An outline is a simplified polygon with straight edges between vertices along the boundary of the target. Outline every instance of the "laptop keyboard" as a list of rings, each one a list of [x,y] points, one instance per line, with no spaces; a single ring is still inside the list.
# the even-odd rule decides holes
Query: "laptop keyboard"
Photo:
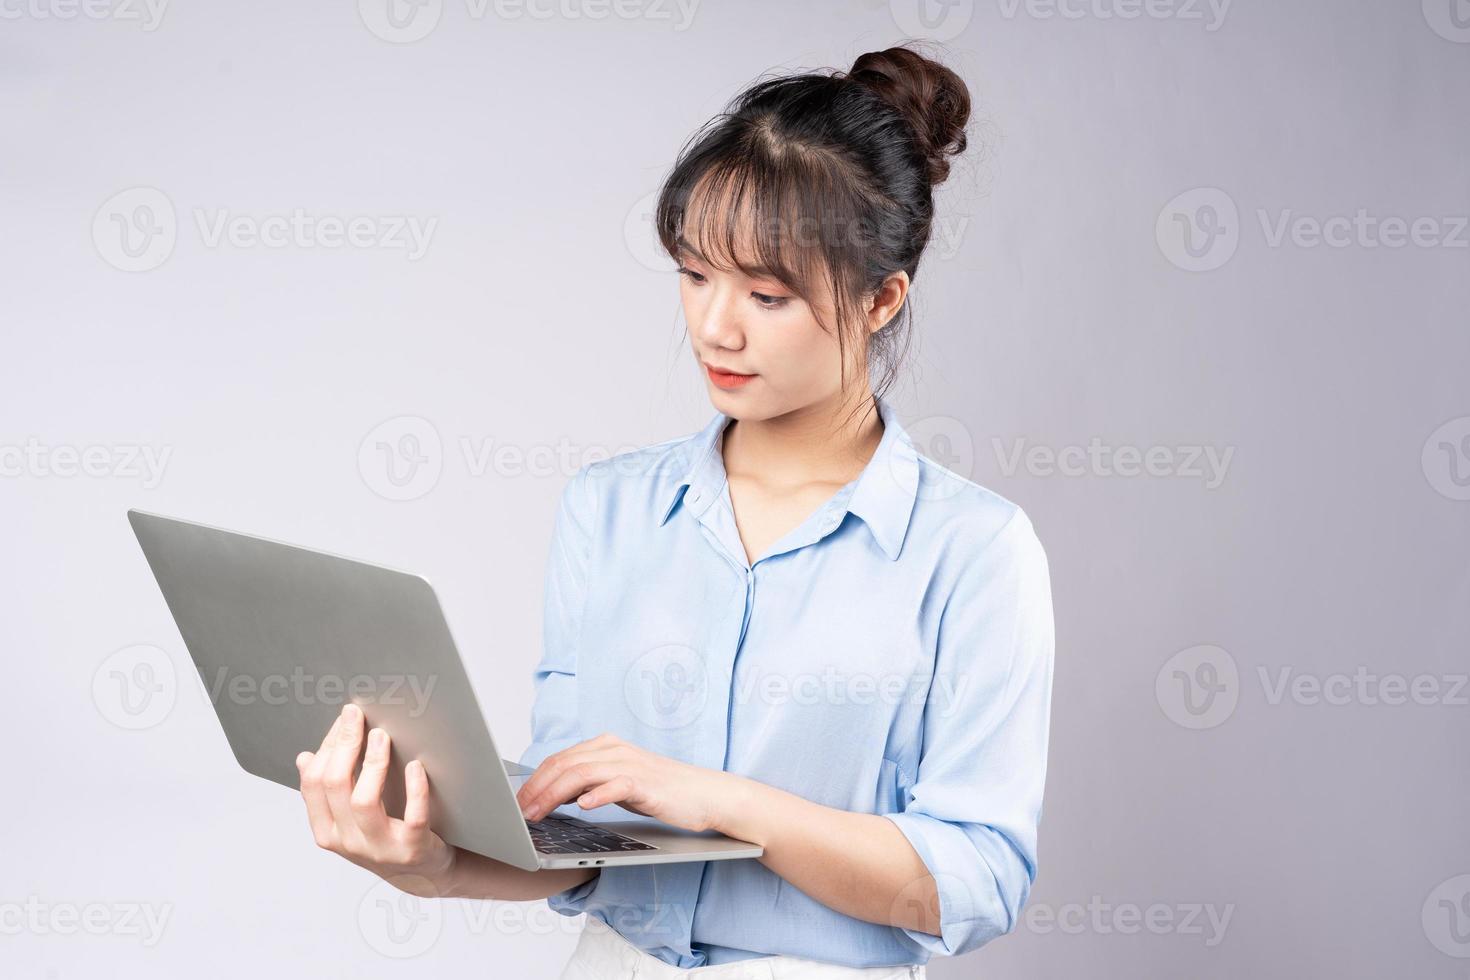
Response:
[[[650,845],[578,818],[553,816],[526,823],[537,852],[552,854],[564,854],[638,851],[658,849]]]

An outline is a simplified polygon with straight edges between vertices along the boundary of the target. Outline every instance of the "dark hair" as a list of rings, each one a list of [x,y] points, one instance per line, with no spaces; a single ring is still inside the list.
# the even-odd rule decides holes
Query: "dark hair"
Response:
[[[867,353],[867,365],[883,364],[880,394],[892,383],[908,346],[911,318],[907,299],[889,323],[872,335],[854,313],[858,299],[875,291],[887,277],[903,269],[912,281],[931,233],[934,187],[949,176],[949,157],[964,151],[971,103],[964,81],[948,68],[904,45],[861,55],[847,72],[831,70],[765,79],[745,90],[685,144],[659,194],[654,220],[663,249],[677,258],[690,207],[698,207],[699,251],[716,268],[738,267],[750,275],[762,266],[808,302],[821,293],[822,282],[832,287],[845,390],[849,339]],[[754,256],[736,257],[736,236],[740,227],[749,233]],[[728,205],[718,230],[710,219],[722,201]]]

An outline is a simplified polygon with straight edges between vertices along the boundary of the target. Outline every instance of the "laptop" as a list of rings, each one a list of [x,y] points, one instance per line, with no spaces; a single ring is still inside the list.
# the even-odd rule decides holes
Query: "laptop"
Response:
[[[405,763],[421,758],[431,782],[430,825],[446,842],[526,870],[758,858],[763,847],[710,831],[688,831],[619,809],[626,819],[589,819],[572,801],[534,823],[526,821],[515,799],[516,788],[533,771],[499,756],[433,588],[418,575],[260,537],[132,509],[127,515],[240,766],[250,773],[299,791],[298,752],[316,749],[347,699],[360,705],[368,723],[389,733],[392,748],[383,804],[391,816],[403,816]]]

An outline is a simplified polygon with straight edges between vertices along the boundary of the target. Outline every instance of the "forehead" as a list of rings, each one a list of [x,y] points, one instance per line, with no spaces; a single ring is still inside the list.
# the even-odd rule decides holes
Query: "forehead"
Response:
[[[706,174],[691,192],[675,244],[693,257],[724,269],[737,268],[750,276],[780,278],[793,275],[792,262],[798,268],[804,265],[802,258],[787,251],[779,217],[764,212],[777,209],[774,203],[748,184],[727,180],[713,187]]]
[[[707,176],[692,191],[684,215],[679,243],[703,255],[734,252],[740,258],[753,258],[758,250],[755,229],[758,223],[752,194],[727,185],[711,189]]]

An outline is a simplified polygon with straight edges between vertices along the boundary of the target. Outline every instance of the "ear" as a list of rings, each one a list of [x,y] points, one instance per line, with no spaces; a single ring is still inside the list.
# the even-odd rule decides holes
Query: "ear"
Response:
[[[890,275],[873,294],[866,313],[869,334],[879,331],[890,322],[900,309],[906,297],[910,283],[907,273],[901,270]]]

